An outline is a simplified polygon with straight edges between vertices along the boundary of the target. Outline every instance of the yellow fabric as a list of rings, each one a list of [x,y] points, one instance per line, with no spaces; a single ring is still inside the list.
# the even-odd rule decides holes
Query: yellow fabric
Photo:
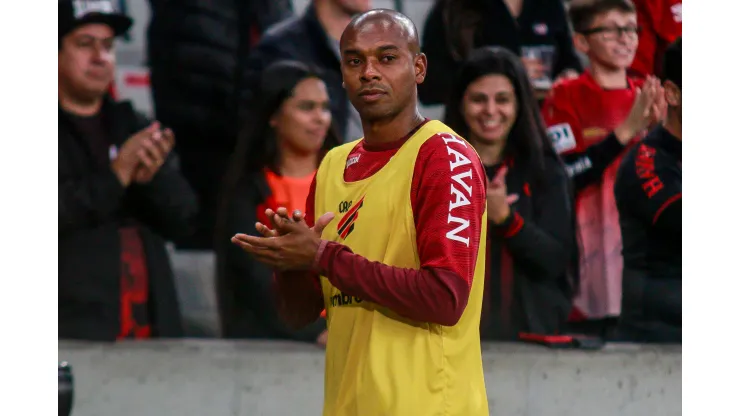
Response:
[[[321,280],[327,314],[328,336],[326,356],[324,416],[420,416],[443,415],[468,416],[489,415],[482,366],[479,329],[484,282],[486,227],[482,226],[474,279],[467,307],[458,323],[449,327],[406,319],[379,305],[343,294],[322,275]],[[347,245],[353,252],[370,260],[397,267],[418,269],[420,265],[410,193],[415,160],[422,144],[436,133],[455,133],[439,121],[430,121],[414,134],[379,172],[366,179],[351,183],[344,182],[343,175],[348,155],[357,141],[333,149],[324,159],[318,171],[315,206],[316,217],[330,211],[335,213],[335,218],[323,231],[322,238]],[[352,230],[343,240],[338,229],[341,219],[354,210],[358,213]],[[429,203],[449,203],[444,200]],[[486,224],[485,212],[481,223]]]

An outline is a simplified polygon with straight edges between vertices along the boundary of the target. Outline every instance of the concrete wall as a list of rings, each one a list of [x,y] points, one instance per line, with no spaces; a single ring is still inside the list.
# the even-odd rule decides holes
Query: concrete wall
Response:
[[[186,336],[191,338],[216,337],[220,335],[217,301],[215,290],[215,255],[210,252],[176,252],[170,248],[170,257],[176,279],[176,287]]]
[[[75,401],[73,416],[254,416],[320,415],[322,407],[324,354],[317,346],[293,343],[204,341],[177,341],[110,344],[59,343],[59,359],[70,362],[75,376]],[[529,345],[507,344],[484,344],[484,364],[491,414],[507,416],[664,416],[681,415],[681,347],[655,347],[624,345],[612,345],[599,352],[557,351]]]

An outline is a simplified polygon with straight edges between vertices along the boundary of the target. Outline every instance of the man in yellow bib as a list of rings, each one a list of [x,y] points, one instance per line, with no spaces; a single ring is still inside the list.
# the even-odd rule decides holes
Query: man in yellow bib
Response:
[[[325,376],[324,416],[374,416],[489,415],[481,358],[479,328],[484,283],[486,227],[486,183],[482,165],[474,149],[440,121],[423,119],[417,108],[417,85],[423,82],[428,62],[420,51],[417,30],[407,17],[395,11],[378,9],[358,16],[348,26],[341,37],[342,73],[347,94],[362,118],[365,137],[333,149],[323,158],[307,200],[307,213],[268,212],[272,227],[256,224],[264,238],[237,234],[231,241],[275,269],[280,309],[286,322],[299,327],[315,321],[325,307],[328,330]]]

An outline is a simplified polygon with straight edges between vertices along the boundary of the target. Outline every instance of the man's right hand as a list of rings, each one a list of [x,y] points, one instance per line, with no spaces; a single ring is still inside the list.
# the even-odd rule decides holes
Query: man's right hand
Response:
[[[624,122],[613,131],[618,139],[624,146],[635,136],[647,128],[662,116],[665,107],[662,87],[659,80],[655,76],[650,76],[638,91],[634,102],[629,114]]]
[[[151,139],[152,135],[159,130],[160,126],[158,122],[153,122],[152,124],[129,137],[119,149],[117,157],[111,164],[111,168],[116,175],[123,186],[127,186],[131,183],[134,174],[140,162],[139,151],[143,148],[146,141]]]

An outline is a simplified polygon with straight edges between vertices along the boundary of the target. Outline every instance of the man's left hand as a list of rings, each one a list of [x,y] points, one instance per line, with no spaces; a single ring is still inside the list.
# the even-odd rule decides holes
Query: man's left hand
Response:
[[[334,218],[334,213],[326,213],[317,220],[314,228],[309,228],[303,219],[297,222],[280,216],[276,214],[273,219],[276,230],[282,235],[270,237],[260,237],[243,234],[236,234],[231,241],[255,257],[259,261],[278,270],[309,270],[313,268],[321,240],[320,236],[323,230]],[[264,235],[268,235],[263,230],[259,230]]]

